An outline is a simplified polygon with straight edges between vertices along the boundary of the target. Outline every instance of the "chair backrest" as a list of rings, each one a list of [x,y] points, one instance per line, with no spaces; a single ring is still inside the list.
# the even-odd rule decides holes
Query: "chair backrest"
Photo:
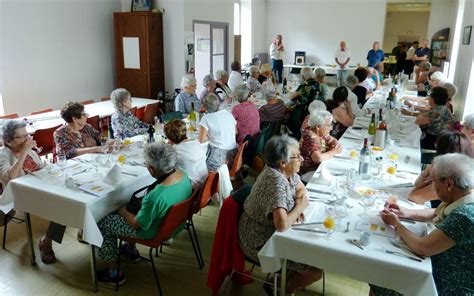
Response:
[[[8,114],[1,116],[0,115],[0,119],[14,119],[19,118],[19,115],[16,113],[10,113],[12,114]]]
[[[217,172],[209,172],[208,176],[205,181],[202,187],[201,188],[192,213],[193,214],[197,213],[199,210],[207,206],[212,196],[213,195],[218,192],[219,188],[219,176]]]
[[[246,141],[240,145],[237,152],[232,166],[229,170],[229,176],[231,177],[235,177],[237,173],[240,169],[242,167],[243,159],[243,153],[246,148],[248,144],[248,142]]]
[[[53,109],[51,108],[46,108],[48,109],[38,110],[40,111],[31,112],[31,115],[42,114],[40,113],[45,113],[53,111]]]
[[[80,101],[80,102],[82,105],[86,105],[95,103],[95,101],[91,99],[89,100]]]
[[[271,123],[261,131],[259,136],[257,140],[257,144],[256,153],[258,155],[263,155],[264,153],[264,148],[266,143],[270,138],[272,134],[274,126],[274,125],[275,124]]]
[[[135,116],[137,111],[137,107],[132,107],[130,110],[131,113]]]
[[[100,101],[106,101],[111,100],[111,97],[109,96],[104,96],[100,98]]]
[[[145,107],[141,107],[139,108],[138,108],[135,115],[139,120],[143,121],[145,112]]]
[[[174,111],[176,112],[171,112],[161,115],[162,122],[165,123],[174,119],[183,119],[183,115],[182,112],[178,111]]]
[[[96,130],[102,132],[100,129],[100,123],[99,125],[100,120],[99,115],[95,115],[97,116],[88,117],[87,119],[87,123],[91,124]]]
[[[173,234],[175,230],[187,221],[188,217],[189,209],[195,201],[198,194],[199,190],[193,190],[191,196],[185,200],[172,206],[169,210],[162,222],[157,234],[153,240],[153,245],[157,247],[161,244],[161,242],[170,238]]]
[[[62,125],[59,125],[54,127],[43,129],[37,129],[33,135],[33,140],[37,141],[37,146],[43,148],[40,154],[39,152],[40,157],[41,156],[46,155],[53,152],[54,144],[54,140],[53,135],[55,130],[61,126]]]
[[[243,206],[246,199],[250,193],[252,188],[253,184],[246,184],[244,185],[236,191],[231,194],[231,196],[238,205],[239,207],[239,217],[243,210]]]
[[[146,105],[144,113],[143,119],[142,121],[148,124],[154,124],[154,117],[158,115],[159,103],[157,102],[158,103],[154,103],[147,105]]]

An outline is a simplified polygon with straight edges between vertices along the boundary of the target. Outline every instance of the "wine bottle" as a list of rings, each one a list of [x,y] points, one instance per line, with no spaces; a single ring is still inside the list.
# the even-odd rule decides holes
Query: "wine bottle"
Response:
[[[370,141],[370,143],[374,144],[374,139],[376,132],[377,127],[375,121],[375,113],[372,113],[372,116],[371,121],[368,128],[368,137]]]
[[[364,179],[368,177],[369,166],[370,162],[370,153],[368,143],[368,138],[364,138],[364,145],[360,151],[359,166],[359,175]]]
[[[384,119],[383,118],[382,114],[380,112],[380,121],[378,127],[376,131],[374,145],[383,148],[385,148],[385,144],[387,136],[387,126]]]
[[[189,128],[191,132],[194,132],[196,130],[197,122],[197,115],[195,109],[194,102],[191,102],[191,113],[189,114],[190,126]]]
[[[282,89],[282,93],[285,94],[287,93],[287,79],[286,76],[283,80]]]

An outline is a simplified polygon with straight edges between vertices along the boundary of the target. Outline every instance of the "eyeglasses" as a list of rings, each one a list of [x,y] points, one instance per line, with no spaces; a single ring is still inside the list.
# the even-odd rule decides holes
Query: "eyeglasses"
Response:
[[[300,155],[302,154],[299,154],[295,156],[291,156],[290,159],[297,159],[301,161],[305,159]]]
[[[30,136],[27,134],[25,135],[21,135],[12,137],[15,138],[16,139],[17,138],[21,138],[19,139],[23,138],[27,138]]]

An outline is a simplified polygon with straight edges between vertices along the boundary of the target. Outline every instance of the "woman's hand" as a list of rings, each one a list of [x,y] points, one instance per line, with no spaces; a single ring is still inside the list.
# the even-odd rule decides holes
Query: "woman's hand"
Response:
[[[26,153],[33,148],[37,146],[37,145],[36,141],[28,137],[22,145],[23,145],[21,149],[21,153]]]
[[[395,203],[386,203],[384,207],[384,210],[386,210],[394,214],[399,217],[406,218],[408,218],[409,214],[409,210],[405,209],[407,208],[402,207]]]
[[[298,197],[296,197],[295,202],[296,207],[299,207],[301,211],[301,212],[309,206],[309,200],[307,194],[305,193]]]
[[[387,209],[385,209],[380,212],[382,220],[387,224],[392,226],[396,226],[400,221],[397,215]]]

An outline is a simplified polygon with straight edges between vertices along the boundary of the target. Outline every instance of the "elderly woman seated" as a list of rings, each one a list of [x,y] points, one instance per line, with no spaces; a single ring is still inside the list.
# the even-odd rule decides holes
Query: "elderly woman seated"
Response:
[[[275,231],[282,232],[288,230],[291,226],[304,218],[303,211],[308,207],[309,203],[305,188],[298,175],[299,170],[303,159],[299,153],[299,146],[297,140],[285,135],[280,137],[272,137],[267,143],[265,149],[265,167],[258,177],[249,195],[245,201],[242,214],[240,218],[238,228],[240,245],[245,255],[257,262],[259,261],[257,254],[263,246]],[[286,293],[292,293],[298,288],[304,287],[322,278],[322,271],[317,268],[288,260],[287,268],[291,273],[287,280]]]
[[[248,101],[249,92],[246,86],[243,84],[236,87],[234,92],[234,96],[239,102],[239,104],[233,107],[231,112],[235,119],[237,123],[237,141],[239,145],[243,142],[246,136],[250,136],[256,138],[260,130],[259,128],[260,124],[260,117],[259,112],[255,104]]]
[[[231,64],[231,70],[232,70],[229,76],[228,83],[229,87],[233,92],[237,86],[243,84],[244,82],[242,78],[241,70],[241,66],[240,62],[236,61],[233,61]]]
[[[260,76],[258,77],[258,81],[262,84],[267,81],[269,81],[274,84],[276,83],[275,77],[273,72],[272,71],[272,66],[269,64],[265,63],[260,66]]]
[[[57,153],[58,156],[64,156],[68,159],[81,155],[89,153],[101,153],[101,132],[94,129],[91,125],[87,123],[87,113],[84,112],[84,107],[82,104],[75,102],[69,102],[60,110],[61,117],[64,119],[66,123],[57,129],[55,131],[53,135]],[[114,141],[109,141],[107,145],[111,145]]]
[[[232,163],[236,151],[237,145],[235,137],[237,132],[236,125],[236,121],[232,115],[232,114],[225,110],[219,110],[219,100],[217,96],[213,94],[208,94],[202,101],[202,105],[206,111],[206,113],[200,121],[199,142],[203,143],[209,141],[207,162],[207,167],[209,171],[216,171],[219,167],[227,162]]]
[[[450,112],[454,115],[454,103],[453,99],[454,97],[457,93],[457,87],[452,83],[444,81],[439,85],[447,90],[448,96],[448,101],[446,104],[447,107]]]
[[[415,96],[407,96],[403,97],[405,98],[404,104],[408,106],[413,106],[414,110],[421,112],[426,112],[430,110],[430,107],[428,103],[428,99],[427,97]],[[442,72],[437,71],[432,73],[428,74],[428,78],[429,88],[427,88],[427,93],[429,93],[429,89],[440,86],[443,87],[444,81],[444,77]],[[419,104],[414,104],[414,102],[416,102]],[[449,90],[452,91],[452,88]]]
[[[322,68],[315,68],[314,71],[314,77],[315,81],[319,84],[319,93],[317,97],[316,98],[317,100],[324,101],[328,99],[329,97],[329,87],[325,81],[326,73],[324,69]]]
[[[316,170],[321,162],[333,158],[338,153],[342,152],[342,146],[338,143],[336,139],[329,135],[332,128],[332,124],[333,116],[327,111],[314,111],[309,116],[308,128],[304,130],[300,143],[300,147],[301,155],[304,160],[301,167],[300,175]]]
[[[249,77],[247,80],[247,86],[250,91],[251,95],[260,91],[262,85],[261,84],[258,80],[258,78],[260,74],[259,70],[257,66],[251,66],[249,69]]]
[[[305,67],[301,69],[301,74],[303,81],[298,87],[294,93],[289,96],[290,100],[296,100],[298,104],[308,106],[311,102],[319,97],[319,93],[320,89],[319,83],[315,81],[313,76],[313,72],[310,67]]]
[[[371,76],[375,74],[375,69],[372,67],[368,67],[367,70],[367,77],[361,84],[362,86],[366,88],[368,92],[371,92],[377,90],[381,88],[381,84],[379,80],[373,80]]]
[[[196,85],[196,80],[193,76],[188,74],[183,76],[181,82],[181,88],[182,90],[175,99],[175,110],[183,113],[184,114],[190,114],[192,110],[192,102],[196,111],[200,109],[200,101],[195,93],[197,84]]]
[[[462,126],[462,132],[469,138],[474,150],[474,114],[468,114],[464,119]]]
[[[311,113],[307,115],[304,120],[301,127],[301,132],[303,133],[305,129],[309,128],[308,122],[311,114],[312,113],[316,111],[326,111],[326,105],[322,101],[314,100],[308,107],[308,112]]]
[[[211,74],[207,74],[209,75],[204,76],[203,80],[203,84],[204,88],[201,92],[199,96],[199,100],[201,100],[210,93],[215,93],[216,87],[216,80],[215,80],[213,75]]]
[[[141,134],[143,134],[147,131],[148,125],[140,120],[134,116],[130,110],[132,107],[132,100],[130,92],[128,90],[121,88],[113,90],[111,94],[111,99],[116,111],[111,117],[111,121],[112,127],[114,133],[114,137],[121,139],[126,138],[132,137]]]
[[[220,102],[228,101],[226,102],[228,102],[232,100],[232,91],[229,86],[228,83],[229,76],[227,72],[224,70],[217,70],[215,73],[215,77],[217,81],[216,84],[216,93],[218,96]]]
[[[461,153],[474,158],[474,151],[469,138],[461,132],[445,130],[446,131],[441,132],[436,141],[436,156],[452,153]],[[420,174],[416,180],[414,189],[412,189],[408,196],[410,200],[423,205],[426,201],[439,199],[432,186],[432,180],[430,176],[433,167],[429,164]]]
[[[118,280],[119,284],[123,284],[126,280],[122,273],[118,274],[116,264],[118,253],[117,237],[122,236],[145,239],[152,239],[157,233],[161,223],[172,206],[187,199],[192,194],[192,187],[191,182],[186,172],[176,168],[177,156],[175,149],[170,144],[153,143],[146,146],[144,152],[145,164],[152,177],[156,179],[142,201],[139,211],[132,213],[128,211],[132,209],[122,206],[118,211],[107,216],[97,224],[103,236],[103,243],[99,251],[99,255],[103,260],[107,262],[108,268],[98,271],[98,282],[114,283]],[[138,252],[133,244],[126,244],[120,251],[127,254],[135,254],[135,258],[138,257]]]
[[[436,209],[422,209],[412,210],[404,208],[397,204],[388,204],[381,214],[383,221],[387,224],[392,226],[401,239],[414,253],[425,256],[430,256],[433,272],[433,278],[439,295],[470,295],[474,289],[474,274],[471,270],[474,265],[474,241],[472,237],[474,230],[474,197],[472,191],[474,187],[474,160],[465,155],[459,154],[446,154],[435,158],[430,175],[433,181],[433,188],[443,203]],[[419,237],[413,233],[400,222],[400,218],[406,218],[435,223],[435,229],[423,237]],[[386,290],[372,285],[371,295],[384,295]]]
[[[276,122],[284,119],[285,115],[286,107],[284,102],[276,96],[276,89],[273,83],[267,81],[263,83],[261,91],[263,96],[266,100],[267,104],[259,108],[260,122],[260,128],[262,129],[270,123]]]
[[[37,146],[36,141],[31,139],[26,130],[26,122],[17,120],[12,120],[5,123],[3,127],[3,140],[4,146],[0,148],[0,163],[1,181],[4,189],[7,186],[8,182],[12,180],[43,168],[43,164],[37,153],[33,149]],[[56,260],[54,252],[52,248],[52,240],[61,244],[65,229],[65,226],[51,222],[46,234],[40,239],[39,246],[40,254],[42,262],[46,264],[54,263]],[[9,217],[14,216],[15,211],[13,210],[8,213]],[[2,218],[1,223],[5,222]]]
[[[417,96],[426,97],[431,87],[429,83],[429,74],[431,66],[430,62],[425,61],[420,63],[416,71],[416,78],[415,82],[418,88]]]
[[[200,143],[196,140],[188,139],[186,133],[186,125],[182,120],[174,119],[165,124],[164,128],[164,132],[170,144],[174,145],[177,153],[176,167],[181,168],[188,173],[189,177],[193,183],[193,187],[200,187],[204,182],[208,175],[208,172],[206,164],[206,154]]]
[[[328,102],[328,110],[332,113],[333,117],[333,125],[332,129],[331,134],[334,138],[339,139],[348,127],[354,125],[354,115],[352,111],[352,106],[348,99],[348,91],[346,87],[342,86],[335,89],[333,93],[333,99]]]
[[[432,89],[428,98],[431,111],[418,115],[415,122],[422,130],[424,135],[423,135],[420,143],[422,149],[435,149],[434,144],[440,132],[446,129],[451,129],[454,123],[454,116],[448,109],[446,106],[448,99],[448,95],[446,89],[442,87],[436,87]]]

